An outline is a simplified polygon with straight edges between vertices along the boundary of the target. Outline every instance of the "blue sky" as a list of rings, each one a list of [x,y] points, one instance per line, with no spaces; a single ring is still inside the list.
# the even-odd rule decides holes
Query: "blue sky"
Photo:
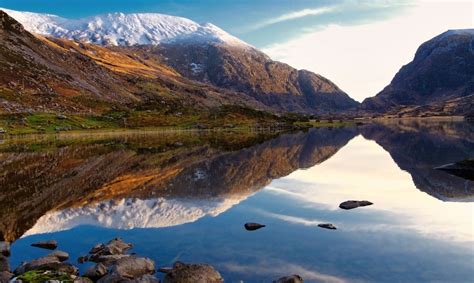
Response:
[[[474,28],[474,1],[469,0],[335,0],[194,0],[33,0],[0,0],[0,7],[16,10],[56,14],[68,18],[77,18],[111,12],[133,13],[138,12],[155,12],[185,17],[201,23],[210,22],[262,50],[274,59],[287,63],[299,69],[307,69],[327,77],[354,98],[360,101],[381,91],[391,80],[399,68],[412,60],[418,46],[425,41],[449,29],[457,28]]]

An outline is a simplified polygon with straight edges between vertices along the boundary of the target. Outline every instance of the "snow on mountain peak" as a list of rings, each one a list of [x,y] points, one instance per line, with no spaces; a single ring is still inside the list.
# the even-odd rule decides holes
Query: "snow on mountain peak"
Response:
[[[121,45],[125,46],[140,45],[157,45],[161,43],[214,43],[245,47],[250,45],[227,33],[218,27],[210,23],[200,24],[185,18],[155,13],[139,13],[135,14],[113,13],[78,19],[67,19],[54,15],[15,11],[6,9],[0,8],[23,25],[25,29],[33,33],[103,45]]]

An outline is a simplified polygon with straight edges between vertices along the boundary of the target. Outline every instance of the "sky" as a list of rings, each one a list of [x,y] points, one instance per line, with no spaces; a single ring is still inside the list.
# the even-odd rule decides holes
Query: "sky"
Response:
[[[360,101],[376,94],[386,86],[401,67],[412,60],[418,46],[433,37],[449,29],[474,28],[474,0],[469,1],[383,0],[258,0],[133,0],[0,0],[0,7],[17,10],[55,14],[66,18],[77,18],[112,12],[134,13],[139,12],[155,12],[185,17],[201,23],[210,22],[262,50],[274,59],[287,63],[298,69],[306,69],[322,75],[330,79],[355,99]]]

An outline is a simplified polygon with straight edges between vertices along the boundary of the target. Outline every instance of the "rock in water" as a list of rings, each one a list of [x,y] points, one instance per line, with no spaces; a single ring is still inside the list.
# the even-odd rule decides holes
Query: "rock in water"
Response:
[[[264,227],[266,227],[266,225],[264,225],[257,223],[246,223],[244,226],[247,231],[254,231],[260,229]]]
[[[77,275],[79,270],[75,267],[67,263],[61,262],[57,257],[53,256],[47,256],[45,257],[39,258],[27,263],[23,263],[22,265],[15,269],[14,274],[19,275],[29,271],[36,270],[52,271],[61,272],[73,275]]]
[[[215,270],[212,266],[205,264],[185,264],[180,262],[176,262],[173,267],[172,271],[167,273],[164,279],[164,283],[220,283],[224,281],[220,273]]]
[[[137,278],[147,274],[151,275],[155,273],[155,264],[151,259],[147,258],[141,258],[133,256],[129,256],[131,257],[126,257],[119,260],[112,266],[111,273],[116,273],[122,277],[131,278]]]
[[[31,246],[40,248],[52,250],[56,249],[58,244],[57,243],[55,240],[51,240],[49,241],[44,241],[38,242],[31,244]]]
[[[333,224],[329,223],[321,223],[323,224],[318,224],[318,228],[319,227],[327,229],[335,230],[337,229]]]
[[[10,270],[10,266],[8,258],[4,256],[0,255],[0,272],[9,272]],[[2,282],[1,280],[0,282]]]
[[[48,255],[51,256],[58,258],[58,260],[62,262],[68,260],[69,258],[69,254],[63,251],[56,251]]]
[[[292,276],[288,276],[282,277],[272,282],[275,283],[303,283],[304,281],[302,277],[298,275],[290,275]]]
[[[84,276],[89,278],[95,281],[99,280],[101,278],[106,275],[108,271],[106,266],[101,263],[99,263],[95,265],[88,268],[85,273]]]
[[[346,201],[340,204],[339,207],[342,209],[347,209],[345,210],[353,209],[359,207],[368,206],[373,204],[372,202],[364,200],[362,201],[352,200],[348,200],[350,201]]]
[[[7,242],[0,242],[0,254],[7,257],[10,256],[10,244]]]
[[[474,159],[468,159],[456,163],[448,164],[438,167],[434,168],[437,170],[440,170],[455,176],[463,178],[469,180],[474,181]]]

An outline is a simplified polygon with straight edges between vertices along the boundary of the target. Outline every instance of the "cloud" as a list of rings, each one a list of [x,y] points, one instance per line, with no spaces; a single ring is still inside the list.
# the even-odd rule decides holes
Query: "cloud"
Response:
[[[282,22],[293,20],[309,16],[314,16],[318,15],[325,14],[335,11],[335,6],[326,6],[328,7],[313,8],[309,8],[291,12],[272,18],[266,20],[256,24],[249,28],[249,31],[256,30]]]
[[[470,28],[473,24],[473,4],[468,2],[453,3],[421,2],[415,2],[414,4],[403,10],[399,14],[388,19],[375,22],[347,26],[332,24],[324,27],[318,26],[296,38],[291,39],[285,42],[264,47],[263,51],[276,60],[282,61],[300,69],[307,69],[327,77],[354,98],[360,101],[379,92],[388,84],[399,69],[412,60],[416,50],[421,43],[449,29]]]

